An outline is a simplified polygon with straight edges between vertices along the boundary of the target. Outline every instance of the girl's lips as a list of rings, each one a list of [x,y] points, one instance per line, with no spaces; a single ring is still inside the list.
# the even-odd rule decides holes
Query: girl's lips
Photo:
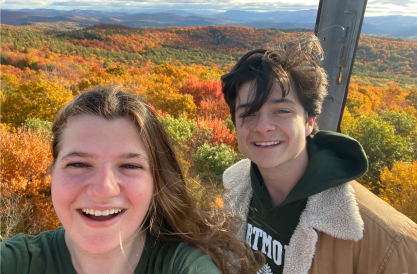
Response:
[[[77,212],[80,216],[82,221],[87,225],[94,228],[107,227],[112,225],[119,221],[123,216],[126,211],[126,209],[122,209],[121,212],[110,214],[106,216],[98,216],[87,214],[80,209],[76,209]]]

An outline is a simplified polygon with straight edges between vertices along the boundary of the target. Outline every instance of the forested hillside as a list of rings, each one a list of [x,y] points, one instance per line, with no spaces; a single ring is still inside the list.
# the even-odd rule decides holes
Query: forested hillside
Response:
[[[355,79],[360,82],[368,85],[379,86],[389,86],[393,81],[404,87],[411,88],[416,87],[417,81],[417,42],[398,41],[387,39],[381,39],[373,37],[362,36],[359,44],[357,50],[353,73]]]
[[[260,47],[272,47],[277,43],[305,34],[297,32],[239,27],[142,28],[136,29],[114,25],[105,25],[70,31],[62,31],[45,27],[16,27],[3,25],[1,31],[1,137],[2,215],[7,216],[2,223],[1,233],[5,238],[21,231],[36,233],[59,225],[50,201],[48,166],[51,160],[49,148],[51,122],[56,112],[73,97],[93,86],[111,84],[124,85],[127,90],[144,98],[155,110],[174,143],[191,186],[202,207],[221,206],[221,201],[215,194],[220,187],[221,175],[226,168],[243,157],[237,149],[234,128],[221,94],[220,76],[247,51]],[[362,37],[359,45],[342,128],[344,132],[356,138],[362,143],[370,161],[370,170],[360,181],[413,220],[417,221],[417,43],[385,40],[373,37]],[[199,188],[200,183],[206,190]]]
[[[237,60],[245,52],[251,49],[262,47],[273,47],[273,45],[300,35],[305,32],[281,31],[277,29],[261,29],[231,26],[227,27],[150,28],[142,28],[136,29],[118,25],[101,25],[78,30],[60,31],[45,27],[16,27],[3,25],[1,42],[2,46],[2,64],[10,64],[17,61],[19,53],[28,54],[30,48],[32,55],[36,55],[36,50],[45,54],[32,61],[32,66],[42,63],[48,63],[48,53],[53,53],[94,62],[105,67],[118,61],[124,65],[138,66],[138,61],[142,63],[148,61],[159,64],[176,62],[180,64],[197,64],[226,66]],[[411,88],[417,85],[417,43],[363,36],[359,42],[353,74],[356,80],[361,83],[387,87],[394,81],[403,87]],[[24,57],[29,57],[28,62],[31,62],[31,55]]]

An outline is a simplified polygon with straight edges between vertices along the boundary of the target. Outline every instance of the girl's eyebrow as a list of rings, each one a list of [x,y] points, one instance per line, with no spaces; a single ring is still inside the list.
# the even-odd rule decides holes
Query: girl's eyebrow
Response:
[[[91,158],[95,159],[99,157],[98,156],[94,154],[83,152],[78,151],[74,151],[67,154],[60,160],[63,160],[69,158],[76,157],[87,158]],[[129,159],[137,158],[147,160],[147,157],[144,156],[139,153],[125,153],[120,155],[119,154],[118,158]]]
[[[145,156],[140,154],[141,153],[124,153],[119,156],[119,158],[128,159],[137,158],[147,160],[147,156],[146,158]]]
[[[61,160],[63,160],[69,158],[75,157],[90,158],[98,158],[98,156],[96,155],[84,152],[76,151],[72,151],[74,152],[71,152],[65,155]]]

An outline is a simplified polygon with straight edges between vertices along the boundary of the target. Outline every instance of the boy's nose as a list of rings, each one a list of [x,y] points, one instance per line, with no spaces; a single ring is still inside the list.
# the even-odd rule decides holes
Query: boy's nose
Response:
[[[273,122],[270,118],[266,113],[258,113],[257,119],[253,129],[254,132],[256,132],[260,134],[265,134],[275,129],[275,126]]]

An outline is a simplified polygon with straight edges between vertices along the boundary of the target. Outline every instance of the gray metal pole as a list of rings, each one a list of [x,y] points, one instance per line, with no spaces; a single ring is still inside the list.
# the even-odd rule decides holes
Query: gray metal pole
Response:
[[[319,128],[323,130],[340,131],[340,124],[347,95],[350,77],[354,61],[356,49],[359,39],[365,11],[367,0],[320,0],[317,21],[315,31],[317,36],[320,40],[325,54],[323,65],[329,76],[329,92],[323,104],[322,112],[318,119]]]

